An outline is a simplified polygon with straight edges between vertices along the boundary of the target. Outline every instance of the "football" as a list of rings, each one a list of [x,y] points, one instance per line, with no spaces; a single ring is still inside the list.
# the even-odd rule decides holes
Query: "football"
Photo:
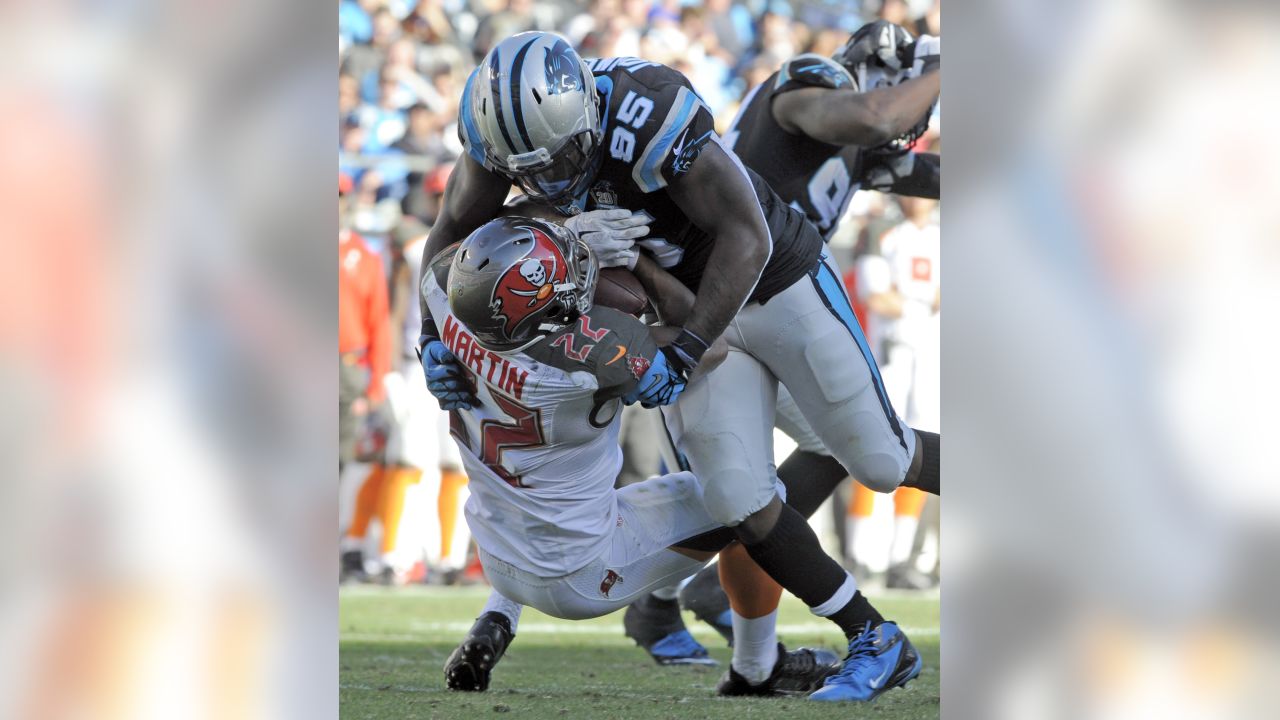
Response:
[[[642,285],[632,272],[623,267],[610,267],[601,269],[594,295],[594,302],[638,317],[649,308],[649,300]]]

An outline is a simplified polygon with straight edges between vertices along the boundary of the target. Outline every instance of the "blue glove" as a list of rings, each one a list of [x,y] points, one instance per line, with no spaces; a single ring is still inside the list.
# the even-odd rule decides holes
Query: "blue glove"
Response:
[[[419,358],[424,369],[428,389],[438,401],[442,409],[451,410],[471,408],[479,404],[465,371],[460,362],[440,340],[422,337]]]
[[[673,404],[683,391],[687,382],[668,359],[668,348],[662,348],[636,386],[631,392],[623,396],[624,403],[629,405],[639,401],[644,409]]]

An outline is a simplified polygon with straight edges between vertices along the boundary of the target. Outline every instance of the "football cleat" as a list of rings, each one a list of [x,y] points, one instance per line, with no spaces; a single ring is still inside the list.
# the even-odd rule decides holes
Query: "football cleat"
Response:
[[[341,583],[361,583],[369,581],[369,577],[365,570],[363,553],[358,550],[350,550],[342,553],[339,581]]]
[[[778,643],[778,659],[770,676],[763,683],[751,684],[731,666],[717,684],[717,694],[723,696],[757,696],[800,695],[809,693],[820,687],[826,678],[839,671],[841,667],[840,658],[836,653],[824,649],[802,648],[789,653],[783,644]]]
[[[683,609],[693,612],[697,619],[706,623],[718,632],[732,648],[733,640],[732,613],[727,596],[720,584],[717,563],[711,563],[693,576],[690,580],[679,592],[679,603]]]
[[[718,665],[717,661],[710,657],[707,649],[695,640],[684,625],[678,602],[674,600],[661,600],[649,594],[629,605],[624,614],[624,633],[648,652],[659,665]]]
[[[883,622],[867,627],[849,641],[849,652],[840,671],[826,679],[823,686],[809,696],[812,701],[871,701],[893,687],[905,687],[908,682],[919,675],[922,665],[922,659],[903,632],[893,622]]]
[[[497,612],[486,612],[478,618],[461,644],[449,657],[444,668],[447,688],[457,691],[485,691],[489,685],[491,673],[514,637],[510,629],[510,623],[507,617]]]
[[[916,590],[927,590],[938,586],[938,582],[931,576],[921,572],[907,564],[900,564],[889,568],[885,578],[885,587],[891,589]]]

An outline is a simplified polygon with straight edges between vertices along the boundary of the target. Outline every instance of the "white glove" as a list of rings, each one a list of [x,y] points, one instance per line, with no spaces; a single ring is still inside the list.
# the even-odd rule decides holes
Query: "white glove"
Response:
[[[940,65],[940,37],[928,35],[922,35],[915,41],[914,60],[909,77],[918,77],[928,70]]]
[[[646,214],[640,213],[633,214],[630,210],[618,208],[597,210],[582,213],[565,220],[564,225],[575,232],[596,254],[601,267],[624,266],[634,270],[639,251],[635,248],[635,239],[647,235],[649,231],[648,224],[652,219]]]

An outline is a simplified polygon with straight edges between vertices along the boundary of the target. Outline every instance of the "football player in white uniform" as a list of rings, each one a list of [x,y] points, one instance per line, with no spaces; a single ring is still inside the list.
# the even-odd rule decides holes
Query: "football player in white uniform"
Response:
[[[451,425],[473,488],[465,510],[488,578],[496,590],[470,635],[449,661],[448,684],[459,689],[485,689],[490,671],[513,637],[521,603],[565,619],[590,618],[616,610],[651,590],[691,575],[734,536],[705,511],[700,485],[689,472],[678,472],[613,490],[622,459],[617,441],[622,403],[664,405],[676,400],[686,384],[657,342],[673,339],[679,329],[649,327],[627,314],[591,303],[598,266],[588,247],[566,228],[533,218],[507,217],[483,225],[464,242],[437,255],[424,274],[421,292],[440,329],[442,344],[459,362],[452,378],[456,386],[469,386],[476,403],[451,411]],[[691,295],[668,276],[660,313],[681,314],[691,303]],[[809,690],[838,667],[838,657],[829,653],[811,666]]]

